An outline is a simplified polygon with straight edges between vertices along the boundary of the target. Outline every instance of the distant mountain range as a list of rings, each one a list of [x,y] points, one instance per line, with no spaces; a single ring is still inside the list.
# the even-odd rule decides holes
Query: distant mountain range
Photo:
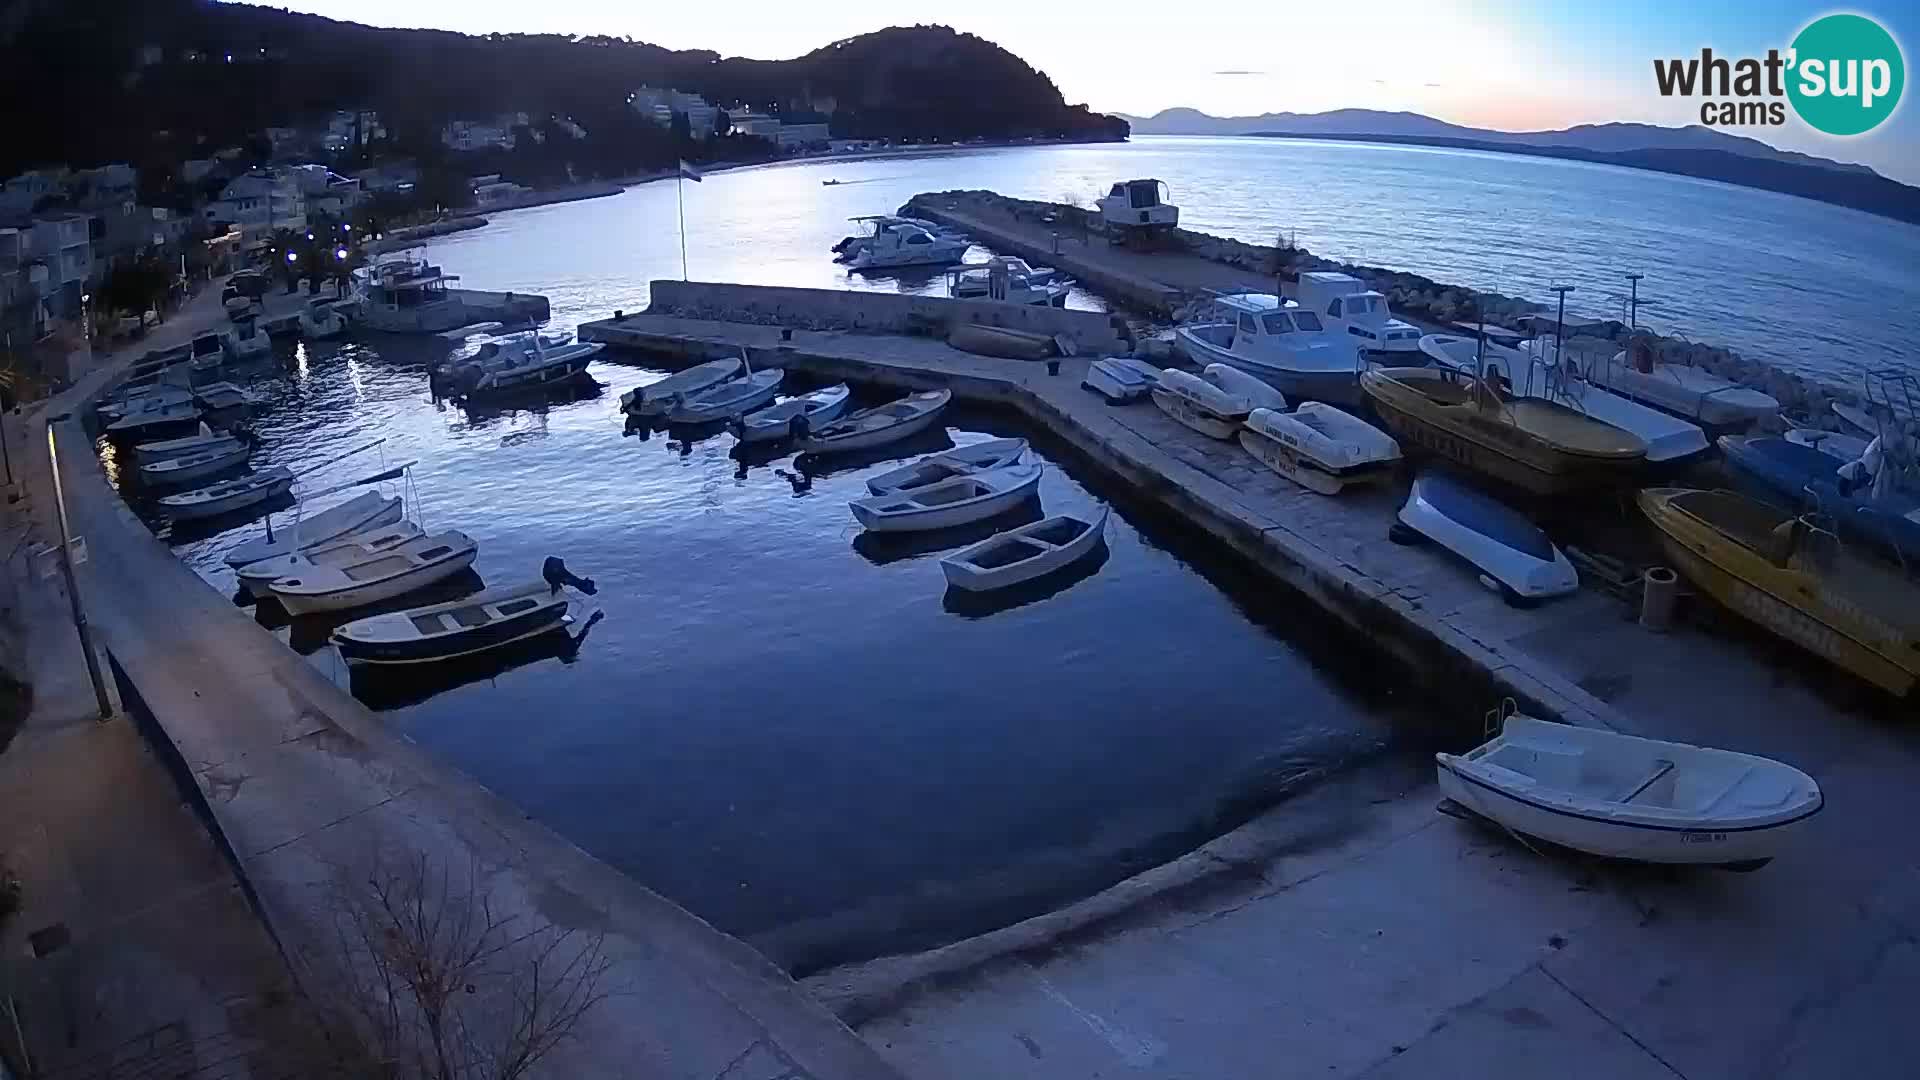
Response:
[[[1217,117],[1189,108],[1170,108],[1149,117],[1122,116],[1137,135],[1284,135],[1322,137],[1388,135],[1404,138],[1430,138],[1537,147],[1569,147],[1603,153],[1661,150],[1716,151],[1745,157],[1807,165],[1878,176],[1870,167],[1775,148],[1755,139],[1732,135],[1703,126],[1667,127],[1636,123],[1590,124],[1548,131],[1511,132],[1457,125],[1414,112],[1344,109],[1318,113],[1271,113],[1254,116]]]
[[[1757,140],[1698,126],[1675,128],[1633,123],[1583,125],[1556,131],[1509,132],[1455,125],[1419,113],[1348,109],[1312,114],[1274,113],[1243,117],[1214,117],[1189,108],[1173,108],[1145,118],[1118,114],[1136,135],[1247,135],[1432,145],[1578,160],[1665,172],[1794,195],[1920,224],[1920,189],[1888,179],[1867,166],[1777,149]]]

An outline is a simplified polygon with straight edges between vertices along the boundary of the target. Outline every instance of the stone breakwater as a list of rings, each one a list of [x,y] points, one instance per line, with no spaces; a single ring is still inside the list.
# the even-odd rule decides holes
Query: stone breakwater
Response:
[[[1397,316],[1450,328],[1455,322],[1484,318],[1487,325],[1520,331],[1525,317],[1552,313],[1549,305],[1526,298],[1438,282],[1419,274],[1322,258],[1299,246],[1266,246],[1179,228],[1171,233],[1168,246],[1185,254],[1272,279],[1291,281],[1304,272],[1322,270],[1349,273],[1387,297]],[[1640,332],[1661,362],[1693,365],[1763,391],[1780,401],[1787,419],[1773,425],[1839,428],[1831,404],[1866,405],[1860,387],[1825,384],[1729,349],[1676,336]],[[1056,230],[1064,236],[1102,237],[1105,229],[1096,210],[1064,204],[1011,198],[989,191],[959,190],[917,195],[898,211],[907,216],[934,206],[1004,215],[1024,224]],[[1569,352],[1584,361],[1605,362],[1624,347],[1632,332],[1618,320],[1581,327],[1569,337]],[[1176,322],[1205,301],[1197,292],[1190,303],[1174,311]]]

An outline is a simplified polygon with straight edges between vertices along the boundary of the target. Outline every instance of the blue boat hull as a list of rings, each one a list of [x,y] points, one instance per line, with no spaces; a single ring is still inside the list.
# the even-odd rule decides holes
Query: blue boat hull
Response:
[[[1920,559],[1920,522],[1908,516],[1920,503],[1906,499],[1876,500],[1861,492],[1842,492],[1837,461],[1824,452],[1777,438],[1749,438],[1723,437],[1718,442],[1729,463],[1764,494],[1788,505],[1829,514],[1844,537],[1889,548],[1905,559]]]

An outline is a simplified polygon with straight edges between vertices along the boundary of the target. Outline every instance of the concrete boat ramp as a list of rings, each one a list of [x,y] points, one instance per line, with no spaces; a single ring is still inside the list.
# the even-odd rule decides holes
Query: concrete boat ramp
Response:
[[[1393,546],[1384,536],[1400,491],[1358,491],[1330,499],[1291,486],[1232,445],[1192,434],[1148,404],[1112,408],[1079,386],[1086,359],[1065,358],[1054,376],[1041,364],[973,356],[929,337],[791,327],[820,324],[790,294],[743,319],[711,318],[723,305],[672,304],[673,313],[627,315],[582,326],[581,338],[642,351],[672,366],[745,349],[756,365],[897,388],[950,387],[960,399],[1010,409],[1118,482],[1138,508],[1184,519],[1262,568],[1309,611],[1359,629],[1430,694],[1437,738],[1462,745],[1476,741],[1483,711],[1506,695],[1548,718],[1777,756],[1813,773],[1830,795],[1799,848],[1756,874],[1633,868],[1544,851],[1438,814],[1430,767],[1387,765],[1328,783],[1185,856],[1069,908],[941,949],[818,973],[801,981],[903,1072],[913,1077],[1460,1077],[1667,1078],[1907,1075],[1920,1035],[1903,1017],[1920,984],[1920,860],[1900,824],[1920,809],[1920,758],[1908,707],[1867,692],[1777,642],[1734,628],[1645,632],[1622,603],[1592,590],[1531,609],[1513,609],[1436,551]],[[688,301],[702,286],[672,282],[663,295]]]

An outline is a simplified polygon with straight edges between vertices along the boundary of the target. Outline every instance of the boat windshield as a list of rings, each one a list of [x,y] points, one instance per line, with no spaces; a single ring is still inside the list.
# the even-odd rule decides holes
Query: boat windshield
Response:
[[[1263,320],[1266,332],[1271,335],[1279,335],[1293,332],[1294,328],[1293,322],[1286,315],[1275,313],[1264,316]]]
[[[1293,313],[1293,317],[1302,331],[1315,332],[1322,330],[1322,326],[1317,315],[1310,311],[1301,310]]]

